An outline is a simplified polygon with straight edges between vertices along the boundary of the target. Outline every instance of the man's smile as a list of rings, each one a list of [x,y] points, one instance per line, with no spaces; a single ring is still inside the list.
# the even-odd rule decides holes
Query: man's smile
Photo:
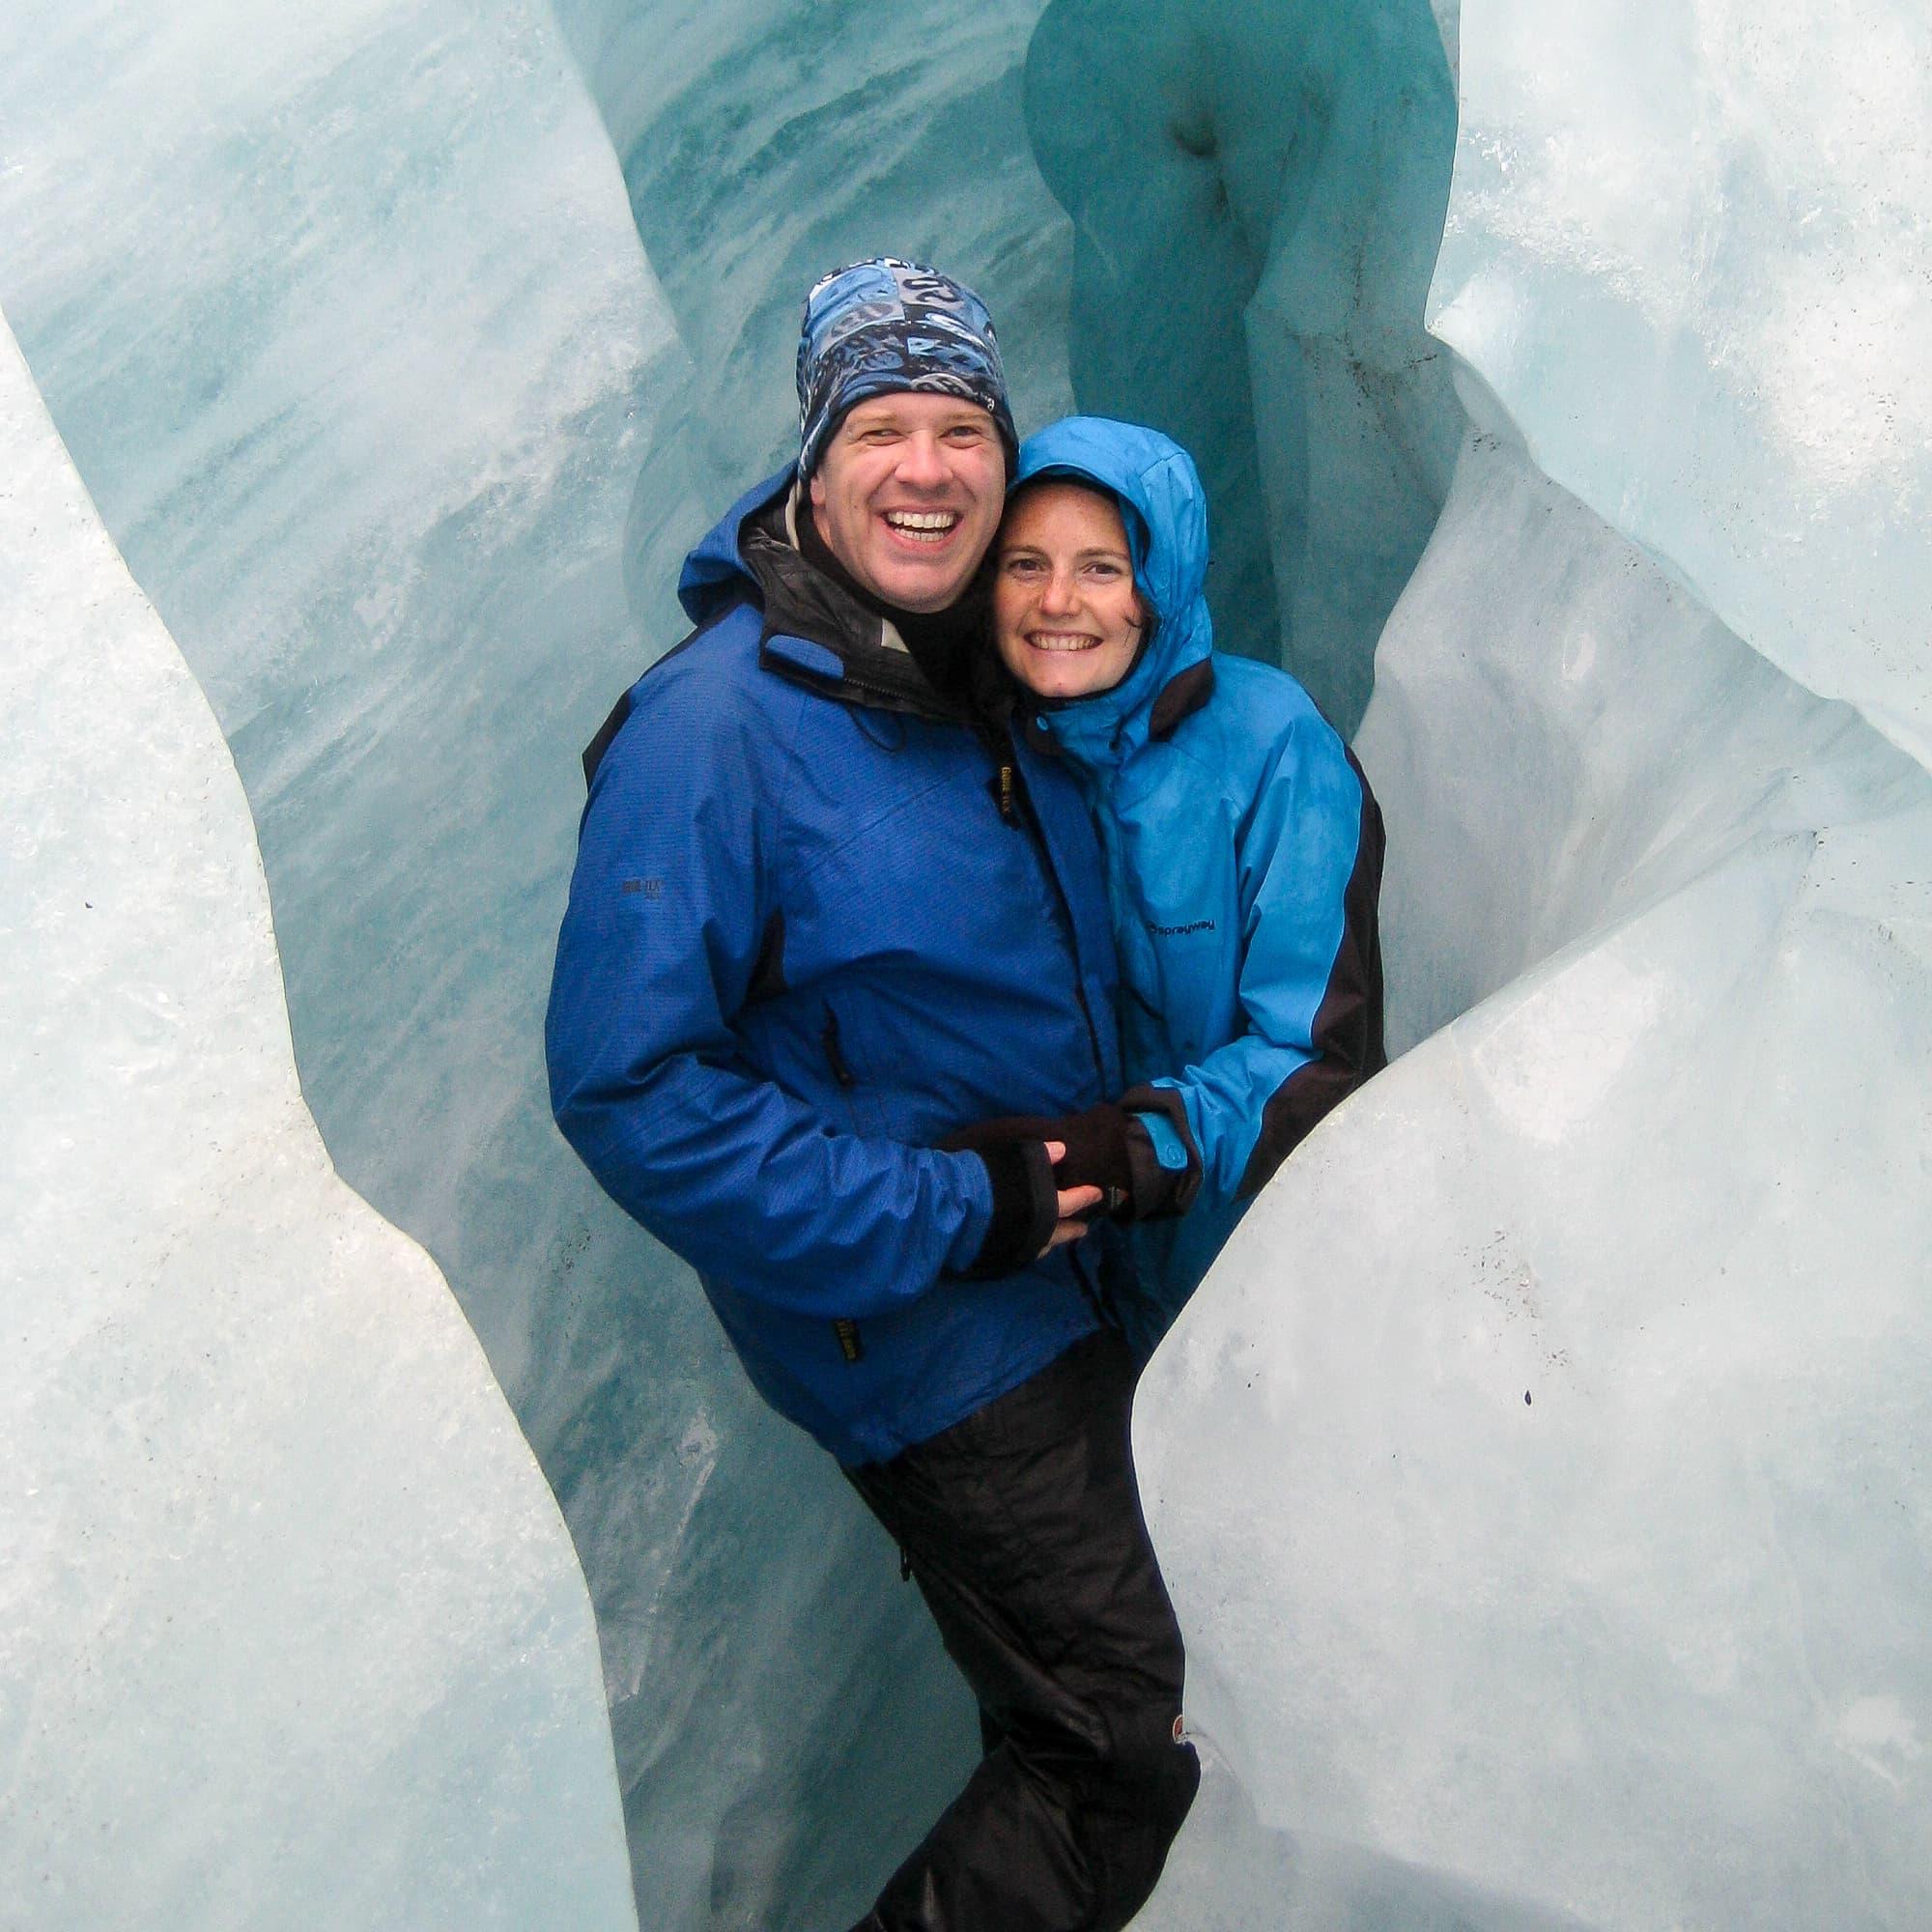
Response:
[[[883,520],[895,535],[922,545],[937,546],[950,537],[962,521],[960,512],[953,510],[917,510],[905,509],[881,512]]]

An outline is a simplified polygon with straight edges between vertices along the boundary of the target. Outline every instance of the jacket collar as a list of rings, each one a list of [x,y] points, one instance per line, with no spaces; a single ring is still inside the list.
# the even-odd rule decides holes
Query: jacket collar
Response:
[[[1216,679],[1210,656],[1196,660],[1179,672],[1159,691],[1149,710],[1149,738],[1154,741],[1165,741],[1185,718],[1204,707],[1212,696]]]
[[[731,605],[752,597],[764,611],[761,662],[777,674],[841,700],[956,723],[962,713],[924,675],[892,624],[865,607],[810,564],[796,549],[796,471],[790,467],[749,491],[687,557],[679,585],[679,598],[695,624],[706,624]]]

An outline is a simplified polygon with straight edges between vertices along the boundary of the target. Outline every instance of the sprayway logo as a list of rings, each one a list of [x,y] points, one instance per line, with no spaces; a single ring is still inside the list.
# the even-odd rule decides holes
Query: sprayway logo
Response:
[[[1214,921],[1204,919],[1182,924],[1167,925],[1150,923],[1150,930],[1155,934],[1165,936],[1176,936],[1213,930]]]

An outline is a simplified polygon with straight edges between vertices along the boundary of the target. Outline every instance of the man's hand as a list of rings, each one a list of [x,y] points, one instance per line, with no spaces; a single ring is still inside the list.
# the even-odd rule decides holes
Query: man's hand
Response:
[[[1091,1219],[1094,1208],[1124,1222],[1180,1210],[1185,1202],[1178,1197],[1182,1177],[1166,1173],[1160,1166],[1146,1127],[1119,1103],[1102,1103],[1078,1114],[1057,1117],[1009,1116],[979,1122],[955,1133],[941,1145],[949,1149],[981,1151],[1040,1143],[1060,1151],[1048,1154],[1064,1195],[1077,1189],[1089,1203],[1071,1216],[1062,1205],[1051,1246],[1077,1237],[1078,1229],[1067,1229],[1068,1220]]]
[[[1092,1212],[1104,1199],[1101,1187],[1091,1185],[1076,1185],[1057,1191],[1057,1224],[1041,1254],[1079,1238],[1090,1230]],[[1048,1140],[1045,1144],[1049,1163],[1057,1169],[1068,1151],[1065,1142]]]

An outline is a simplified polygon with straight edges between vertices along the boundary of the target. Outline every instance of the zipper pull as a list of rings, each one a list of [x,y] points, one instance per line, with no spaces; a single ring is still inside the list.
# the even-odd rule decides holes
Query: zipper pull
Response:
[[[856,1085],[855,1077],[843,1058],[839,1043],[838,1027],[836,1015],[828,1011],[822,1041],[828,1065],[838,1088],[849,1091]]]

